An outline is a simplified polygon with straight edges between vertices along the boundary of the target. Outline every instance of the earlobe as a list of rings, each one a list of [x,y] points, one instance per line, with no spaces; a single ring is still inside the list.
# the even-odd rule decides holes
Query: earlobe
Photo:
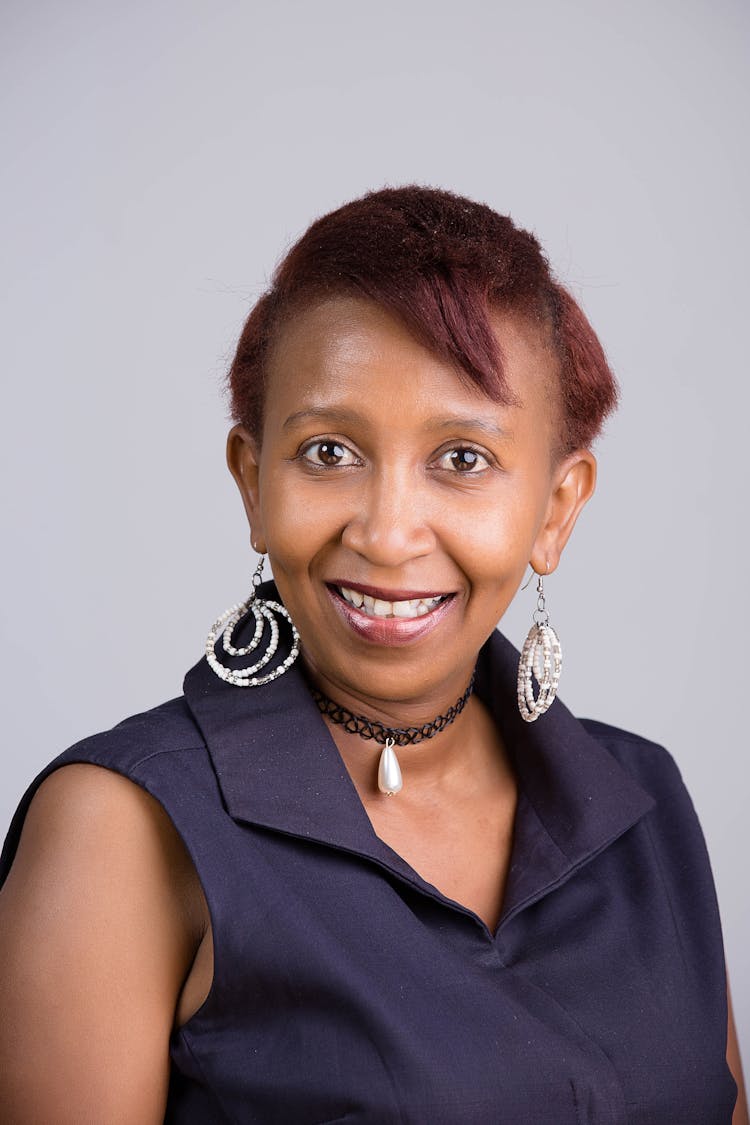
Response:
[[[266,552],[260,507],[259,486],[259,467],[260,453],[257,442],[244,425],[238,423],[230,431],[227,438],[226,455],[227,464],[240,492],[251,531],[251,543],[258,553]]]
[[[563,551],[582,509],[594,493],[596,483],[597,465],[594,455],[588,450],[582,449],[570,454],[557,469],[544,523],[536,539],[530,563],[539,574],[550,573],[556,569]]]

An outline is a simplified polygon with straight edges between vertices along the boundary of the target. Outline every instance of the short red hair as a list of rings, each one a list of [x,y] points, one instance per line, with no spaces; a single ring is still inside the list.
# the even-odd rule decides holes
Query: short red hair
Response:
[[[371,192],[316,220],[277,265],[270,287],[257,302],[245,323],[228,376],[232,415],[259,437],[262,429],[266,358],[277,329],[293,310],[335,295],[357,295],[373,301],[401,319],[418,340],[436,355],[448,360],[493,401],[511,402],[500,353],[489,315],[493,310],[519,313],[545,328],[558,359],[561,412],[560,452],[590,446],[617,402],[617,385],[598,339],[581,308],[566,289],[555,280],[538,239],[486,205],[446,191],[414,185]]]

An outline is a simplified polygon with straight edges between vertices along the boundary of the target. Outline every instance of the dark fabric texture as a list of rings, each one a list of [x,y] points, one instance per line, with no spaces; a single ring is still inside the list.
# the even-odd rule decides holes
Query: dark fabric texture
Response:
[[[516,650],[496,633],[481,652],[476,690],[494,714],[519,776],[519,797],[506,899],[497,932],[425,881],[376,835],[298,668],[260,689],[237,689],[218,680],[203,659],[185,678],[185,695],[74,746],[40,773],[19,806],[0,860],[0,884],[10,868],[30,799],[43,778],[63,764],[86,761],[120,772],[153,794],[165,808],[193,858],[209,904],[215,943],[215,981],[205,1005],[171,1039],[172,1071],[166,1122],[195,1125],[224,1122],[311,1125],[337,1122],[427,1125],[730,1125],[737,1089],[725,1062],[727,1015],[722,935],[711,870],[700,825],[672,757],[654,743],[599,723],[576,720],[559,700],[534,724],[522,723],[515,702]]]

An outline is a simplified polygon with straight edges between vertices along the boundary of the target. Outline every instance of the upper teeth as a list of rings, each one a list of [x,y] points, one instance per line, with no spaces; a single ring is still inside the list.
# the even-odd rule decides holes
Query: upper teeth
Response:
[[[345,587],[338,587],[343,598],[352,605],[371,616],[384,617],[412,618],[424,615],[433,609],[443,600],[444,596],[440,595],[433,597],[399,601],[388,601],[376,598]]]

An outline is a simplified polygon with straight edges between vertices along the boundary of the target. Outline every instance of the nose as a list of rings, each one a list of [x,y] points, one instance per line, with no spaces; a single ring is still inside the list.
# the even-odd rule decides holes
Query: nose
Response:
[[[435,548],[436,538],[432,525],[430,506],[419,484],[404,473],[393,472],[373,475],[358,497],[358,508],[344,527],[341,538],[343,545],[367,560],[372,566],[396,568],[430,553]]]

